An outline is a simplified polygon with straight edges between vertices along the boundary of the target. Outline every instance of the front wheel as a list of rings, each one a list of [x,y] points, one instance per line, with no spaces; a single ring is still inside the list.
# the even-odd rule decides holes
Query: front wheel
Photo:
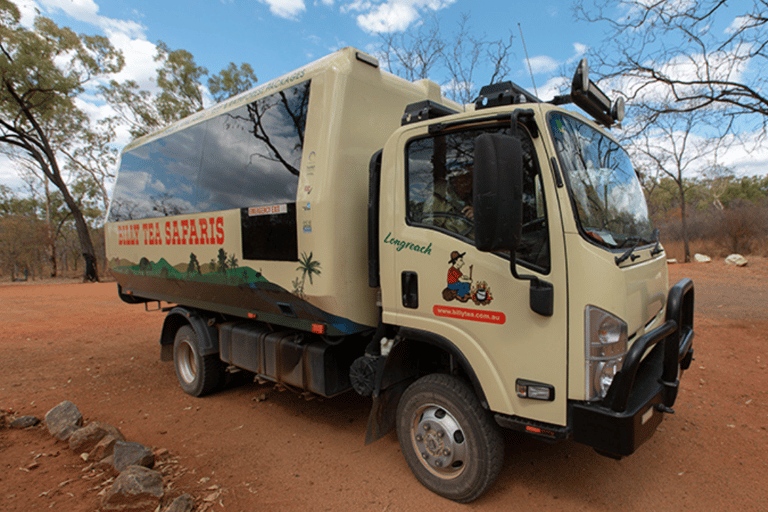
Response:
[[[397,414],[397,432],[403,454],[414,475],[423,485],[440,496],[463,503],[473,501],[488,489],[500,473],[503,461],[503,438],[499,428],[487,412],[480,404],[473,390],[463,381],[453,376],[444,374],[432,374],[419,379],[406,389],[399,403]]]
[[[184,324],[177,332],[174,341],[174,363],[177,377],[181,387],[187,393],[194,396],[203,396],[216,390],[224,380],[224,366],[217,353],[202,357],[197,337],[192,327]]]

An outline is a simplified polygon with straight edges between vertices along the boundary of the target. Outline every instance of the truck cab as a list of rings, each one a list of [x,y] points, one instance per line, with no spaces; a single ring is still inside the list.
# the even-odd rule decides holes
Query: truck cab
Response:
[[[398,342],[388,355],[400,369],[415,355],[420,364],[441,366],[433,353],[446,354],[452,373],[470,384],[481,408],[491,412],[496,424],[547,439],[572,438],[616,459],[633,453],[654,431],[675,400],[679,371],[688,367],[692,356],[693,284],[687,279],[668,292],[666,255],[651,224],[643,193],[628,155],[604,127],[613,124],[623,107],[609,104],[594,83],[581,76],[587,74],[585,61],[574,79],[574,97],[596,115],[597,121],[550,103],[541,102],[513,84],[485,88],[472,111],[452,114],[423,104],[414,106],[416,122],[407,123],[390,138],[381,155],[380,181],[395,186],[381,195],[378,218],[379,262],[383,323],[398,327]],[[438,405],[405,408],[414,395],[406,389],[396,420],[402,448],[412,470],[436,492],[460,493],[460,485],[473,474],[459,458],[477,450],[483,460],[493,460],[493,436],[483,437],[478,426],[472,449],[459,450],[467,438],[457,406],[446,401]],[[427,441],[425,431],[462,431],[461,444],[448,435]],[[418,393],[441,396],[440,385],[431,384]],[[413,374],[430,374],[425,368]]]

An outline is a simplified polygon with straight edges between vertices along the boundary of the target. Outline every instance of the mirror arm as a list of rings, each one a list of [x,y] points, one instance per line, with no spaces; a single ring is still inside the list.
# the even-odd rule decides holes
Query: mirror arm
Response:
[[[526,274],[521,275],[517,273],[516,264],[516,255],[515,251],[511,251],[510,271],[514,278],[518,280],[525,280],[530,281],[530,287],[529,300],[530,308],[535,312],[543,316],[549,317],[553,315],[554,292],[552,284],[542,280],[535,276]]]

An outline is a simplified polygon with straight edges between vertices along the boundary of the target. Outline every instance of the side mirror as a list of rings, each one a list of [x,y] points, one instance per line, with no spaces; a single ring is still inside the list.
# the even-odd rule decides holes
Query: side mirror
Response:
[[[507,250],[514,252],[520,242],[522,215],[522,180],[523,170],[521,141],[517,138],[495,133],[483,133],[475,139],[473,183],[473,213],[475,225],[475,245],[479,250],[489,252],[499,250]]]
[[[484,133],[475,139],[473,186],[473,210],[475,226],[475,245],[481,251],[509,250],[511,254],[510,269],[513,276],[517,279],[530,281],[530,306],[533,311],[543,316],[552,316],[554,297],[552,285],[532,275],[517,275],[515,252],[520,242],[522,227],[522,200],[523,178],[522,144],[519,138],[493,133]]]

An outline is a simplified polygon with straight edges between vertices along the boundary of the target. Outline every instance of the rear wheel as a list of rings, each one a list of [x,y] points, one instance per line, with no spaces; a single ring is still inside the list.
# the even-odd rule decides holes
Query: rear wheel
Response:
[[[444,374],[432,374],[417,380],[404,393],[399,403],[397,417],[397,432],[403,454],[413,473],[424,486],[443,497],[460,502],[471,502],[487,490],[500,473],[503,461],[503,438],[499,428],[487,412],[480,404],[473,390],[463,381],[453,376]]]
[[[174,363],[177,377],[181,387],[187,393],[194,396],[203,396],[216,390],[223,381],[225,370],[224,366],[217,354],[202,356],[196,334],[191,326],[185,325],[177,331],[174,341]]]

